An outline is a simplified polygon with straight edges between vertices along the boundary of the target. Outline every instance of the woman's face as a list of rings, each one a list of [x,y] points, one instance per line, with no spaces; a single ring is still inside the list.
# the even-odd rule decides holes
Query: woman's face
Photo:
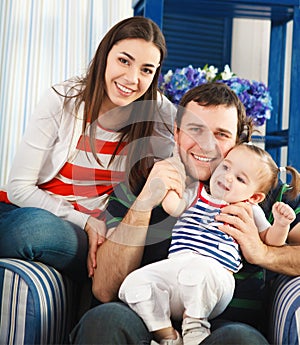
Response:
[[[159,66],[160,58],[160,51],[152,42],[148,42],[142,39],[125,39],[116,43],[109,52],[107,59],[107,64],[105,74],[106,98],[104,101],[102,111],[107,111],[119,106],[124,106],[129,104],[142,96],[147,90],[151,84],[155,75],[156,70]]]

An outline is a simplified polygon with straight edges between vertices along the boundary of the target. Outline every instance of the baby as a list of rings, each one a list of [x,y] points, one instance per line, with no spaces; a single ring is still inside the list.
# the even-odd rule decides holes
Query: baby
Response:
[[[262,210],[258,205],[265,197],[277,180],[279,169],[269,154],[264,150],[256,146],[247,144],[240,144],[233,148],[215,170],[210,178],[209,190],[200,182],[197,198],[179,218],[173,229],[168,259],[163,260],[143,267],[129,274],[120,287],[119,298],[125,302],[138,313],[154,336],[155,340],[162,344],[172,344],[197,345],[210,334],[210,327],[209,318],[213,318],[222,313],[232,299],[235,285],[233,274],[241,269],[242,261],[239,246],[233,238],[218,229],[219,224],[215,219],[221,208],[229,203],[246,202],[252,205],[254,219],[262,241],[269,245],[278,246],[284,245],[289,231],[289,225],[295,218],[295,214],[292,208],[281,202],[275,203],[272,210],[274,217],[273,226],[267,221]],[[169,191],[162,203],[163,209],[173,215],[184,209],[188,203],[185,199],[180,199],[176,192]],[[286,170],[292,174],[291,186],[299,186],[299,174],[294,168],[286,166]],[[182,326],[182,336],[172,327],[171,318],[179,320],[183,319]]]

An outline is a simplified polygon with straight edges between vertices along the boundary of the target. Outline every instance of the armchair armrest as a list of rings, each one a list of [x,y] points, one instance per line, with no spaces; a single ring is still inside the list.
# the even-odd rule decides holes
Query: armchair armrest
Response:
[[[11,344],[15,345],[28,344],[61,344],[66,342],[69,332],[74,325],[74,306],[77,306],[74,302],[76,289],[74,283],[53,268],[37,262],[31,262],[15,259],[0,259],[0,344]]]
[[[270,344],[283,345],[299,345],[300,323],[300,277],[292,277],[281,275],[276,280],[273,287],[274,296],[271,307],[271,313],[269,329]]]

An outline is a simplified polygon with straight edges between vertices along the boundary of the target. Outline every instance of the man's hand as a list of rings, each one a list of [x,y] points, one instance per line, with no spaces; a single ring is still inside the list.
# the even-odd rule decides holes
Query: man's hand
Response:
[[[174,190],[169,190],[164,198],[162,202],[162,206],[165,212],[169,214],[174,217],[178,217],[183,213],[187,206],[187,202],[183,199],[185,198],[179,196]],[[176,166],[180,175],[184,182],[186,180],[185,169],[179,154],[177,145],[174,146],[172,161],[172,164],[176,164]],[[185,187],[185,182],[184,184],[184,189]]]
[[[243,202],[230,205],[223,208],[220,215],[216,216],[216,220],[225,223],[221,225],[220,224],[219,229],[230,235],[237,241],[241,248],[243,255],[248,262],[254,264],[260,265],[264,260],[265,255],[268,250],[268,246],[264,244],[261,240],[259,235],[258,230],[253,219],[253,215],[251,205]]]
[[[165,197],[167,193],[171,190],[176,192],[181,199],[185,188],[185,182],[186,178],[184,165],[182,163],[177,157],[172,157],[162,161],[156,162],[153,167],[141,192],[137,198],[137,203],[143,211],[148,210],[152,210],[156,206],[160,204]]]
[[[89,251],[87,261],[87,265],[89,277],[93,277],[94,275],[94,270],[96,267],[96,254],[99,246],[105,241],[106,227],[105,222],[91,216],[92,217],[89,217],[85,227],[85,230],[88,236],[89,244]]]

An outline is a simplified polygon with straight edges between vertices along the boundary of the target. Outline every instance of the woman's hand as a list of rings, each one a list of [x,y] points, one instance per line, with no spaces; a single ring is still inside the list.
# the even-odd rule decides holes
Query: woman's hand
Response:
[[[94,269],[95,269],[97,265],[96,262],[96,255],[98,247],[105,241],[106,227],[105,222],[96,218],[91,216],[92,217],[89,217],[84,230],[85,230],[88,236],[89,244],[89,249],[87,261],[87,265],[89,277],[93,277],[94,273]]]
[[[261,240],[256,226],[254,221],[253,216],[251,205],[244,202],[240,202],[242,203],[238,203],[226,206],[221,210],[221,214],[216,216],[216,220],[225,223],[221,225],[220,224],[219,229],[230,235],[237,241],[241,248],[243,255],[248,262],[254,264],[260,265],[264,260],[265,255],[268,250],[268,246],[264,244]]]

